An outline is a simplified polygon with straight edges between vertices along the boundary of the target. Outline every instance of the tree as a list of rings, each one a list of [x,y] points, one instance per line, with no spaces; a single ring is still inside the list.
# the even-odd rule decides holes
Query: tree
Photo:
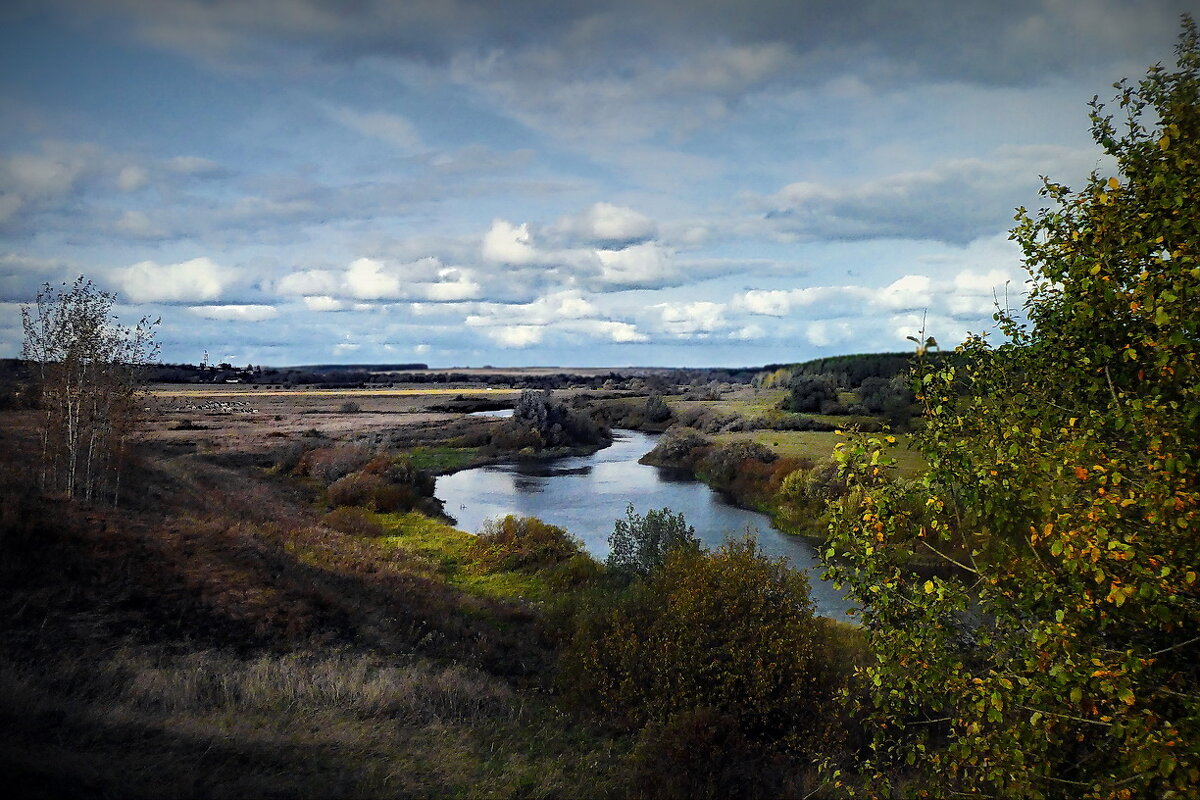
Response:
[[[154,323],[143,317],[132,329],[119,325],[111,312],[116,296],[99,290],[81,276],[72,283],[56,287],[45,284],[32,307],[22,306],[24,337],[22,357],[32,365],[41,415],[40,434],[41,442],[40,483],[43,491],[62,491],[67,497],[91,499],[107,491],[115,504],[118,498],[122,463],[137,410],[138,369],[158,352],[152,338]]]
[[[781,404],[782,409],[797,412],[821,412],[826,407],[836,403],[837,394],[835,386],[829,376],[812,376],[803,374],[794,376],[791,381],[788,394],[784,398]]]
[[[699,549],[699,540],[695,537],[695,528],[687,524],[682,513],[672,513],[670,509],[650,510],[643,516],[636,513],[633,504],[628,504],[626,511],[626,519],[615,521],[614,530],[609,539],[610,553],[606,562],[610,568],[644,576],[661,566],[670,550],[681,547]]]
[[[875,664],[861,672],[874,748],[866,767],[876,797],[900,786],[938,796],[1134,798],[1196,797],[1200,789],[1200,337],[1200,52],[1195,22],[1185,17],[1175,71],[1155,65],[1137,86],[1117,83],[1120,125],[1093,99],[1092,135],[1119,168],[1111,178],[1094,173],[1080,192],[1047,180],[1043,193],[1052,206],[1031,215],[1020,209],[1012,236],[1021,246],[1030,280],[1023,321],[1006,308],[995,315],[1005,341],[993,348],[983,335],[969,338],[953,358],[925,364],[917,383],[926,421],[918,439],[930,469],[912,485],[892,478],[878,441],[860,440],[838,452],[851,493],[839,504],[831,531],[830,570],[858,599]]]

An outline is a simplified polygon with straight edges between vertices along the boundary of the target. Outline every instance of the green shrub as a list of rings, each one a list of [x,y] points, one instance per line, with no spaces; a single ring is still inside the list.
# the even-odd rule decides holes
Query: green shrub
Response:
[[[610,551],[607,561],[608,568],[644,576],[662,565],[668,552],[677,547],[700,547],[694,528],[686,523],[683,515],[672,513],[670,509],[650,510],[643,516],[636,514],[633,505],[629,504],[626,510],[626,519],[614,521],[614,530],[608,540]]]
[[[664,422],[671,418],[672,414],[671,410],[660,394],[655,393],[648,396],[645,403],[644,412],[645,419],[651,422]]]

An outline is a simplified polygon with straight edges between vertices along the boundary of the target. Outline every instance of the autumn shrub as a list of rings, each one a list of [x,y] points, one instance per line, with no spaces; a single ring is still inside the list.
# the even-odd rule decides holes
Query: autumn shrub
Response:
[[[815,619],[806,575],[760,553],[753,538],[732,539],[713,552],[684,547],[670,550],[662,567],[607,601],[602,598],[578,614],[575,631],[560,660],[559,687],[564,704],[618,728],[635,731],[651,723],[665,723],[680,713],[702,707],[731,720],[741,735],[765,748],[795,755],[815,752],[826,732],[826,718],[837,686],[836,671],[830,666],[824,630]]]
[[[743,439],[708,450],[698,466],[706,478],[719,486],[731,486],[740,473],[753,464],[771,464],[779,458],[771,449],[757,442]]]
[[[370,451],[364,445],[348,444],[340,444],[331,446],[314,448],[304,453],[295,466],[294,473],[302,477],[311,477],[327,485],[359,469],[371,459]]]
[[[376,494],[387,485],[384,479],[376,475],[358,471],[343,476],[332,483],[326,490],[326,496],[330,505],[337,506],[356,506],[375,509]]]
[[[519,517],[508,515],[502,519],[486,521],[472,545],[472,555],[483,568],[491,570],[532,571],[552,567],[584,552],[582,543],[563,529],[532,517]]]

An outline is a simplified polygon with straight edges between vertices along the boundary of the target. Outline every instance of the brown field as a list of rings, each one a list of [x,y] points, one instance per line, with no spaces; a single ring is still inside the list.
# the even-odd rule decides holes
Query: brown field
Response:
[[[198,447],[202,452],[228,450],[261,451],[313,431],[326,437],[341,440],[369,439],[386,436],[395,441],[423,441],[432,433],[464,420],[462,413],[437,411],[430,408],[456,397],[513,400],[520,391],[506,388],[430,388],[421,386],[371,389],[272,389],[241,385],[196,386],[159,384],[150,388],[145,433],[152,440],[169,444]],[[342,410],[347,403],[357,404],[357,411]]]

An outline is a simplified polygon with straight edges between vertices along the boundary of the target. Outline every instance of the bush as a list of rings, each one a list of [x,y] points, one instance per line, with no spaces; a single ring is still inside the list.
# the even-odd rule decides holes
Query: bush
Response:
[[[327,488],[326,495],[329,504],[336,506],[357,506],[383,513],[393,513],[417,509],[434,516],[441,512],[440,504],[432,497],[435,486],[434,477],[414,467],[407,456],[376,456],[358,470],[336,480]]]
[[[815,753],[836,688],[836,672],[829,667],[823,627],[815,620],[806,576],[760,553],[753,538],[733,539],[711,553],[688,547],[671,549],[663,565],[606,606],[601,604],[579,614],[574,634],[562,657],[559,682],[564,702],[620,728],[637,729],[651,722],[666,723],[681,713],[704,707],[720,717],[729,717],[738,733],[768,749],[795,754]]]
[[[376,494],[388,484],[378,476],[359,471],[341,477],[327,488],[327,498],[329,503],[334,506],[357,506],[376,509]]]
[[[671,418],[672,414],[671,410],[660,394],[655,393],[648,396],[646,400],[644,411],[644,416],[647,421],[656,423],[663,422]]]
[[[748,440],[734,442],[720,447],[710,449],[703,458],[700,464],[700,468],[709,480],[721,487],[731,486],[742,472],[753,462],[764,464],[771,464],[779,458],[771,449],[757,442]]]
[[[306,452],[295,466],[296,475],[311,477],[327,485],[357,470],[367,463],[371,458],[369,450],[362,445],[343,444],[333,446],[316,448]]]
[[[472,545],[472,555],[484,569],[531,572],[557,565],[583,553],[583,544],[563,529],[532,517],[519,517],[508,515],[502,519],[486,521]]]
[[[672,549],[680,547],[700,548],[699,541],[695,535],[695,529],[687,524],[682,514],[672,513],[669,508],[648,511],[644,517],[635,513],[634,506],[629,504],[626,510],[626,519],[615,520],[614,529],[608,540],[610,551],[607,561],[609,568],[643,576],[647,575],[662,565],[666,556]]]
[[[357,413],[361,411],[361,407],[359,403],[351,401],[348,401],[341,404],[338,412],[346,414],[353,413]]]
[[[689,467],[712,445],[712,441],[691,429],[673,425],[659,440],[654,448],[641,459],[647,463],[674,466]]]

